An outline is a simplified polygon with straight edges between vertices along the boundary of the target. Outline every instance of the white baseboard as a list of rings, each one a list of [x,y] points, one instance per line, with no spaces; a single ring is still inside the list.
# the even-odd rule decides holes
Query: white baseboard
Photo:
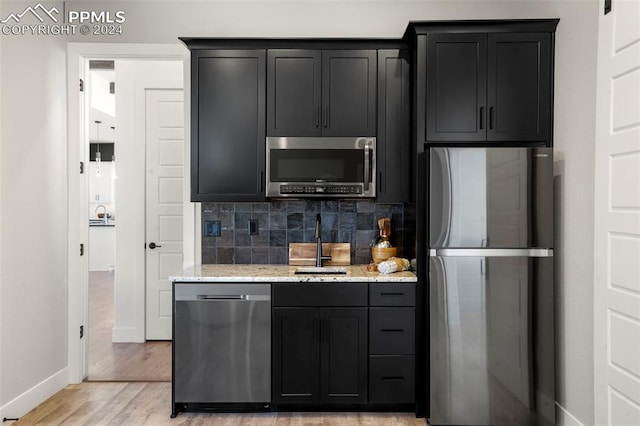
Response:
[[[144,343],[144,334],[141,339],[140,334],[136,327],[113,327],[112,332],[112,342],[117,343]]]
[[[556,403],[556,422],[557,426],[584,426],[584,424],[580,421],[562,406]]]
[[[61,370],[32,387],[4,405],[0,407],[0,419],[5,418],[17,418],[21,417],[33,409],[69,384],[69,371],[67,366]]]

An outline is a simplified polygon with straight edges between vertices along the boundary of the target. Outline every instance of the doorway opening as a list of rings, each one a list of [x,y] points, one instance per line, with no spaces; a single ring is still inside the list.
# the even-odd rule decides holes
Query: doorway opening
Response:
[[[86,342],[83,379],[90,381],[171,381],[171,310],[166,271],[182,268],[183,221],[184,131],[184,112],[182,96],[183,60],[152,60],[141,58],[101,59],[97,60],[87,59],[85,109],[80,115],[84,125],[87,145],[81,151],[86,161],[86,194],[84,211],[88,214],[87,248],[88,256],[85,328]],[[162,246],[173,247],[173,251],[161,250]],[[148,246],[158,247],[151,254]],[[156,123],[154,128],[149,128],[149,122]],[[156,244],[147,244],[150,237]]]

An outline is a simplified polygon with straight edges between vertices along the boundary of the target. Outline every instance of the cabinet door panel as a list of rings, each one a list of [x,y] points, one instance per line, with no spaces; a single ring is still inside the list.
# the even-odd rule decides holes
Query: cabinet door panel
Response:
[[[488,40],[488,99],[489,117],[487,139],[494,141],[548,141],[550,114],[550,33],[519,33],[517,34],[490,34]]]
[[[285,49],[273,49],[268,51],[268,87],[267,97],[268,101],[267,134],[271,136],[320,136],[322,130],[320,126],[321,82],[321,51],[311,50]]]
[[[322,65],[323,135],[330,136],[376,136],[376,50],[337,50],[335,51],[322,51]]]
[[[377,202],[390,203],[409,202],[411,198],[410,193],[410,175],[411,171],[410,162],[411,155],[410,120],[411,95],[410,86],[409,52],[402,50],[378,50],[378,100],[377,165],[379,172],[377,198]]]
[[[322,401],[330,403],[363,403],[367,401],[367,359],[368,355],[367,346],[367,308],[322,308],[320,316],[322,322],[321,369],[320,367]]]
[[[482,110],[486,102],[486,47],[487,39],[485,34],[437,34],[428,36],[427,43],[427,115],[426,119],[427,131],[427,141],[483,141],[487,138],[485,125],[486,111]]]
[[[272,368],[273,388],[273,403],[314,403],[319,401],[319,393],[320,389],[318,372],[320,363],[319,336],[319,325],[318,308],[273,308],[273,364]]]
[[[373,403],[411,403],[415,402],[415,357],[412,355],[380,355],[370,357],[369,396],[369,401]]]
[[[265,164],[265,101],[266,55],[264,50],[248,51],[217,50],[193,53],[193,70],[192,79],[194,94],[192,101],[193,132],[192,149],[192,201],[258,201],[264,199],[263,179]]]
[[[403,354],[415,354],[415,309],[407,307],[377,307],[375,308],[370,308],[369,315],[370,322],[369,337],[369,350],[371,354],[378,355]]]

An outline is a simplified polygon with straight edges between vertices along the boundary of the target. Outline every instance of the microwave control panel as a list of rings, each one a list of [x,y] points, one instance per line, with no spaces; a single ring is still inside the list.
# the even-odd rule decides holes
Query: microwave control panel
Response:
[[[362,185],[280,185],[280,192],[282,195],[289,194],[353,194],[355,195],[362,194]]]

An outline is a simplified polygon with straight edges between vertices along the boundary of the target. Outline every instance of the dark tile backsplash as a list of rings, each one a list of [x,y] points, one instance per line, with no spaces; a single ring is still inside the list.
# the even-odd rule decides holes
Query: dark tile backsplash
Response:
[[[410,258],[414,256],[415,248],[415,206],[411,204],[383,204],[366,201],[343,200],[337,201],[316,201],[294,200],[290,201],[275,201],[260,203],[201,203],[202,212],[203,230],[205,221],[220,221],[221,232],[219,237],[202,236],[202,264],[288,264],[288,244],[294,242],[315,242],[314,236],[316,213],[322,213],[322,242],[351,242],[351,260],[353,264],[362,264],[371,262],[370,247],[371,243],[378,234],[377,219],[384,217],[391,217],[391,240],[399,249],[399,256]],[[248,222],[252,219],[258,222],[258,235],[250,235]]]

